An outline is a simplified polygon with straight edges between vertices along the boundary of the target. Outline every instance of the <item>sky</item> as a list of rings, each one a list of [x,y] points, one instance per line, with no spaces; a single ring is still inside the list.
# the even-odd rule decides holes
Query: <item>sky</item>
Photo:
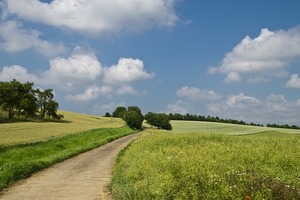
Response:
[[[107,112],[113,112],[117,106],[139,106],[144,114],[150,111],[155,112],[207,115],[265,124],[270,123],[300,125],[300,0],[254,0],[250,1],[230,0],[78,0],[0,0],[0,81],[9,81],[15,78],[21,82],[34,82],[36,87],[43,89],[52,88],[61,110],[98,115],[103,115]]]

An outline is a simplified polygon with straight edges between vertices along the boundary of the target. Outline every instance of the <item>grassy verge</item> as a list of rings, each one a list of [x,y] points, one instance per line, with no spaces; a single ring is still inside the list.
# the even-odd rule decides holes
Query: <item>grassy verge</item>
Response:
[[[295,135],[270,132],[265,132],[261,134],[240,136],[206,133],[174,133],[151,130],[147,130],[139,139],[132,143],[119,158],[114,171],[111,187],[116,199],[244,199],[247,197],[254,199],[300,199],[300,140],[299,135]]]
[[[3,147],[0,148],[0,191],[16,181],[28,177],[33,173],[54,164],[81,153],[92,149],[116,139],[134,132],[129,127],[120,127],[122,128],[98,129],[83,132],[78,134],[65,136],[60,138],[53,139],[45,142],[39,142],[31,144],[22,144],[13,146]]]

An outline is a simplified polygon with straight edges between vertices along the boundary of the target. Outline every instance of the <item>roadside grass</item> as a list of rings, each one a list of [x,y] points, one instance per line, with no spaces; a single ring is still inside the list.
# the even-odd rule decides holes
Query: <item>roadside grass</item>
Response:
[[[217,199],[271,199],[300,199],[300,139],[298,135],[276,132],[272,130],[250,135],[232,135],[216,133],[209,131],[200,131],[191,133],[190,131],[180,132],[171,132],[148,129],[135,141],[130,144],[120,155],[115,166],[111,187],[115,199]]]
[[[300,130],[296,129],[288,129],[278,128],[262,127],[258,126],[242,125],[233,124],[221,123],[213,122],[195,121],[173,120],[171,122],[173,128],[173,132],[187,132],[185,131],[194,132],[198,132],[199,130],[209,132],[210,132],[233,135],[254,134],[261,132],[267,131],[271,131],[280,132],[291,134],[300,134]]]
[[[75,134],[84,131],[100,128],[112,128],[121,127],[125,125],[124,121],[120,119],[94,116],[75,113],[63,111],[59,111],[59,114],[63,114],[64,118],[62,122],[24,122],[8,123],[4,123],[0,124],[0,147],[11,145],[23,144],[49,140],[57,137],[61,137],[66,135]]]
[[[0,191],[12,184],[15,181],[28,177],[35,172],[71,157],[87,151],[119,138],[133,133],[134,131],[128,127],[122,127],[120,128],[106,128],[90,130],[80,133],[57,138],[44,142],[39,142],[32,144],[20,144],[15,146],[1,147],[0,150]]]

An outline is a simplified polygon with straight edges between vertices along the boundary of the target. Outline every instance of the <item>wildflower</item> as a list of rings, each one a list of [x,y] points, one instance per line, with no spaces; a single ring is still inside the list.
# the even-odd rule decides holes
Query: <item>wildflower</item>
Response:
[[[251,200],[251,197],[250,196],[246,196],[246,200]]]

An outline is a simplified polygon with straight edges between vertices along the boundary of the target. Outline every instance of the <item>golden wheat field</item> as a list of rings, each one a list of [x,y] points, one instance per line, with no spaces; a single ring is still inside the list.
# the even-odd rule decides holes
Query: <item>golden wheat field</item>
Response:
[[[28,122],[8,123],[0,124],[0,146],[4,146],[11,145],[30,143],[48,140],[55,137],[60,137],[66,135],[73,134],[84,131],[99,128],[107,128],[120,127],[124,125],[124,121],[120,119],[112,118],[101,117],[97,116],[74,113],[65,111],[59,111],[58,113],[64,115],[63,122]]]

